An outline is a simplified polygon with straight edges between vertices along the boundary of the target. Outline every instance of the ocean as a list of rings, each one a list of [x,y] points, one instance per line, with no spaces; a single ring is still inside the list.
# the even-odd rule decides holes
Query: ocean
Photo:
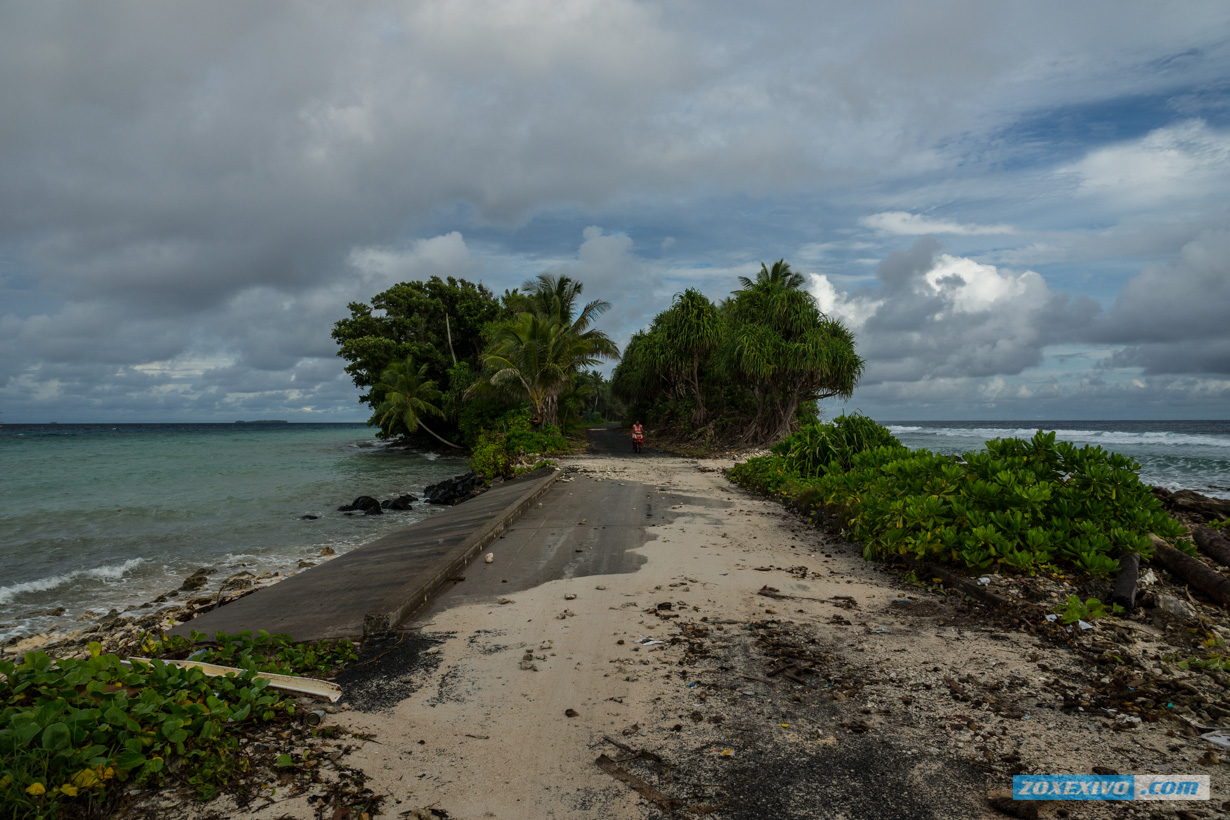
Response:
[[[985,441],[1000,438],[1031,438],[1039,429],[1056,433],[1057,439],[1071,442],[1079,446],[1093,445],[1131,457],[1140,464],[1139,474],[1143,482],[1170,490],[1189,489],[1213,497],[1230,498],[1230,421],[1013,421],[995,422],[923,421],[881,422],[906,446],[912,449],[927,449],[940,454],[958,454],[983,448]]]
[[[347,515],[336,510],[363,494],[382,500],[408,493],[420,496],[425,486],[469,470],[464,459],[387,447],[364,424],[236,424],[113,424],[3,425],[0,429],[0,640],[48,631],[62,632],[83,626],[80,619],[137,606],[176,588],[199,567],[214,567],[216,583],[239,571],[294,573],[302,561],[317,561],[324,546],[342,553],[423,519],[443,508],[417,502],[411,510],[375,516]]]

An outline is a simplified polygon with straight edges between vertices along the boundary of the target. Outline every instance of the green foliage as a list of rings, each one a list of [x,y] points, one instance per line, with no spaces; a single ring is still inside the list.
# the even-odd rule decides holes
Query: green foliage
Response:
[[[557,454],[567,452],[571,445],[554,425],[544,425],[540,430],[534,427],[527,412],[523,410],[509,411],[492,428],[482,432],[472,450],[470,462],[471,469],[485,481],[498,477],[510,478],[526,469],[517,465],[527,456]],[[539,459],[530,470],[544,465]]]
[[[834,468],[844,471],[850,468],[854,455],[878,447],[900,447],[900,442],[886,429],[864,414],[840,415],[830,423],[814,422],[805,426],[770,449],[773,454],[784,459],[788,468],[802,476],[817,477]]]
[[[803,422],[815,419],[815,403],[825,397],[850,395],[863,369],[863,361],[855,352],[853,336],[841,323],[822,313],[813,297],[802,288],[805,279],[781,259],[770,268],[764,265],[755,280],[739,277],[743,287],[717,308],[695,290],[680,294],[671,308],[658,315],[649,329],[634,335],[611,379],[616,393],[630,404],[630,413],[687,435],[701,428],[721,437],[736,434],[745,442],[767,442],[782,439]]]
[[[1067,625],[1073,624],[1080,620],[1090,622],[1110,614],[1118,615],[1124,613],[1124,607],[1113,603],[1109,612],[1104,603],[1096,597],[1092,597],[1082,602],[1078,595],[1069,595],[1063,607],[1056,611],[1061,614],[1061,622]]]
[[[862,543],[867,559],[906,556],[948,561],[983,570],[997,564],[1025,573],[1064,564],[1096,576],[1107,576],[1117,568],[1117,554],[1137,550],[1147,560],[1152,554],[1148,533],[1171,539],[1181,536],[1183,527],[1169,517],[1137,476],[1138,464],[1129,458],[1094,447],[1057,442],[1054,433],[1038,432],[1032,440],[1004,439],[987,442],[986,450],[966,453],[961,461],[920,450],[882,445],[854,455],[847,471],[829,469],[818,477],[801,476],[782,454],[749,461],[730,472],[732,479],[765,492],[798,497],[805,491],[813,503],[842,515],[848,536]]]
[[[400,283],[375,296],[370,304],[350,303],[351,316],[336,323],[331,335],[339,346],[338,355],[347,361],[346,371],[360,388],[372,387],[389,366],[410,356],[421,365],[427,365],[425,378],[438,384],[448,384],[448,370],[457,362],[467,362],[475,368],[486,342],[485,331],[488,325],[509,315],[492,293],[482,285],[449,277],[446,281],[434,276],[427,280]],[[375,405],[379,402],[364,394],[359,400]]]
[[[426,378],[427,364],[416,367],[413,358],[409,356],[403,361],[394,362],[383,373],[380,381],[374,386],[372,395],[379,398],[375,413],[369,423],[380,426],[382,435],[388,437],[409,435],[421,428],[439,441],[453,448],[459,447],[447,441],[428,427],[424,421],[426,415],[441,417],[445,414],[438,406],[442,394],[435,382]]]
[[[91,644],[89,659],[54,659],[42,652],[27,652],[20,663],[0,662],[0,801],[11,818],[50,818],[102,802],[118,783],[158,783],[171,760],[181,759],[192,773],[188,778],[203,798],[210,797],[249,765],[234,739],[233,726],[246,722],[267,723],[286,719],[295,709],[256,675],[257,669],[292,674],[299,670],[320,673],[357,657],[348,642],[322,646],[293,646],[284,636],[230,637],[220,634],[201,660],[244,668],[240,674],[209,678],[197,668],[184,668],[158,660],[126,666],[116,654],[101,654],[100,644]],[[192,640],[147,641],[148,652],[183,652],[193,649],[202,636],[195,632]]]
[[[483,355],[483,378],[468,390],[468,395],[490,390],[516,401],[528,400],[532,406],[534,423],[539,426],[560,423],[560,397],[574,388],[582,369],[596,365],[604,358],[619,358],[618,348],[604,333],[591,327],[596,318],[609,309],[610,304],[599,300],[591,301],[578,310],[577,303],[583,288],[582,284],[565,276],[543,274],[521,286],[531,310],[519,313],[495,329],[489,346]]]
[[[279,674],[325,677],[359,658],[354,644],[346,639],[334,642],[296,643],[286,634],[271,634],[263,630],[253,633],[246,631],[233,635],[218,631],[211,640],[207,635],[193,630],[189,639],[173,636],[146,640],[142,650],[150,655],[165,658],[184,658],[191,655],[195,661]]]

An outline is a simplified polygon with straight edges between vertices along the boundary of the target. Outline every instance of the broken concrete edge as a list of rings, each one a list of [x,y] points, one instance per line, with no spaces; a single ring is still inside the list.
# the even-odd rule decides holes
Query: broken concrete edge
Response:
[[[451,578],[457,575],[487,546],[496,540],[517,520],[528,506],[544,494],[562,476],[562,470],[556,469],[549,475],[532,484],[520,497],[459,545],[450,553],[442,567],[425,581],[399,591],[378,604],[375,612],[365,616],[363,626],[364,638],[389,632],[429,602]]]

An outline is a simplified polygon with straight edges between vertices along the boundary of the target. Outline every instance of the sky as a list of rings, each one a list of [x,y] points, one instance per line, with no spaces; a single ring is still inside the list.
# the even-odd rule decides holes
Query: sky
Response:
[[[613,306],[598,325],[621,345],[689,286],[719,301],[766,263],[786,259],[826,311],[852,328],[867,368],[852,400],[824,402],[824,415],[857,410],[882,420],[1230,418],[1230,5],[1223,0],[1046,2],[733,2],[729,0],[448,0],[444,2],[77,2],[0,0],[0,418],[3,422],[366,421],[329,331],[349,308],[400,281],[450,275],[482,282],[498,294],[544,272],[569,275]]]

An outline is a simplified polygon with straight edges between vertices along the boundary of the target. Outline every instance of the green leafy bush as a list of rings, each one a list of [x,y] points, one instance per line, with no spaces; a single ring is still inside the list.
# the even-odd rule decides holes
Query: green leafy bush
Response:
[[[900,447],[900,443],[887,429],[865,415],[857,413],[850,415],[842,414],[829,423],[813,422],[772,447],[771,452],[785,461],[787,468],[804,477],[820,476],[832,468],[848,470],[856,454],[879,447]]]
[[[812,480],[791,469],[784,455],[751,460],[730,473],[733,480],[771,494],[796,496],[804,492],[844,520],[848,535],[863,544],[866,559],[906,556],[946,561],[984,569],[996,564],[1024,572],[1065,564],[1099,577],[1117,570],[1117,554],[1138,550],[1147,560],[1152,554],[1148,533],[1174,539],[1183,533],[1180,525],[1166,515],[1159,502],[1139,480],[1135,460],[1098,448],[1055,441],[1055,434],[1039,431],[1031,440],[1003,439],[988,442],[985,450],[967,453],[959,459],[887,445],[854,454],[846,471],[830,469]]]
[[[1056,612],[1062,615],[1061,620],[1063,624],[1070,625],[1082,620],[1091,622],[1111,614],[1117,615],[1124,613],[1124,608],[1118,604],[1112,604],[1109,611],[1100,599],[1093,597],[1083,601],[1076,595],[1068,595],[1064,605]]]
[[[20,663],[0,662],[0,804],[6,809],[3,818],[55,818],[71,807],[75,810],[102,803],[118,783],[157,783],[169,761],[176,757],[190,764],[189,780],[202,798],[209,798],[249,765],[239,752],[232,728],[244,722],[268,723],[293,714],[294,705],[283,700],[257,672],[324,674],[358,657],[349,641],[296,646],[285,636],[259,632],[254,639],[248,632],[232,637],[219,632],[195,659],[244,669],[237,675],[207,677],[202,671],[156,660],[124,665],[116,654],[102,655],[99,643],[91,644],[89,659],[53,659],[44,652],[28,652]],[[142,646],[147,654],[182,655],[199,648],[205,636],[194,632],[192,638],[148,639]]]
[[[517,468],[518,462],[530,454],[546,455],[567,452],[571,445],[555,425],[548,424],[539,429],[534,428],[525,409],[506,413],[494,428],[482,432],[472,449],[469,466],[484,480],[489,481],[497,477],[509,478],[525,470]]]

